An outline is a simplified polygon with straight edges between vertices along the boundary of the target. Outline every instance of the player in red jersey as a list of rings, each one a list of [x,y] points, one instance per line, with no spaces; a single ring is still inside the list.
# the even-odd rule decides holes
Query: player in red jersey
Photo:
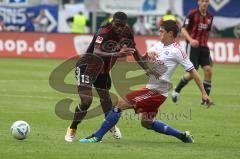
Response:
[[[168,125],[161,121],[155,119],[157,113],[159,108],[164,102],[167,98],[168,86],[172,76],[178,65],[181,64],[187,72],[188,72],[192,75],[202,94],[202,98],[207,102],[208,106],[210,106],[210,99],[205,91],[201,80],[197,72],[187,56],[181,49],[179,45],[175,41],[178,31],[178,27],[175,21],[166,21],[161,24],[160,30],[160,42],[156,44],[153,48],[148,51],[148,57],[152,65],[152,69],[156,70],[161,75],[158,79],[154,75],[150,75],[149,82],[144,89],[134,91],[130,93],[125,96],[125,100],[120,100],[115,108],[111,111],[109,113],[105,120],[102,124],[99,130],[89,137],[78,140],[83,143],[90,142],[97,142],[101,141],[103,137],[111,128],[114,125],[118,122],[122,111],[126,109],[134,109],[136,113],[141,113],[142,115],[141,123],[143,127],[154,131],[162,134],[174,136],[184,142],[189,143],[193,143],[194,141],[192,137],[188,131],[183,132],[176,129]]]
[[[74,141],[78,124],[79,124],[86,115],[87,111],[91,104],[93,99],[92,94],[92,85],[95,87],[100,98],[100,102],[103,110],[106,116],[108,112],[112,109],[112,102],[110,97],[109,90],[111,87],[111,78],[109,72],[112,67],[115,63],[118,57],[123,57],[132,54],[136,60],[145,70],[147,69],[146,65],[142,61],[140,55],[135,48],[135,44],[134,40],[133,33],[127,24],[127,15],[122,12],[116,12],[113,16],[113,20],[112,22],[100,27],[94,35],[93,39],[89,46],[85,55],[79,59],[76,65],[76,76],[79,96],[81,100],[81,104],[76,107],[74,117],[72,122],[66,133],[65,138],[66,142],[70,142]],[[122,137],[119,129],[114,125],[111,130],[114,137],[118,139]]]
[[[181,31],[183,35],[186,39],[187,41],[187,45],[186,50],[190,57],[190,59],[196,69],[198,69],[199,65],[203,68],[204,74],[204,79],[203,83],[205,90],[209,96],[211,90],[212,72],[212,61],[210,56],[210,52],[207,43],[213,20],[213,15],[207,11],[209,4],[209,0],[198,0],[198,8],[196,9],[190,10],[185,20]],[[172,99],[174,103],[178,102],[179,96],[182,89],[189,81],[193,79],[193,78],[190,73],[186,73],[179,82],[172,94]],[[205,104],[204,100],[203,99],[201,104]]]

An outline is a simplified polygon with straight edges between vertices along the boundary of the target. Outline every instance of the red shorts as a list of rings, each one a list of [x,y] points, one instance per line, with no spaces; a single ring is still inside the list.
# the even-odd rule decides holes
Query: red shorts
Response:
[[[126,97],[129,103],[134,106],[134,109],[136,113],[145,113],[153,115],[155,118],[155,116],[158,112],[158,109],[161,105],[166,99],[167,97],[164,96],[160,94],[155,90],[151,90],[146,88],[143,88],[143,89],[135,91],[132,92],[126,95]]]

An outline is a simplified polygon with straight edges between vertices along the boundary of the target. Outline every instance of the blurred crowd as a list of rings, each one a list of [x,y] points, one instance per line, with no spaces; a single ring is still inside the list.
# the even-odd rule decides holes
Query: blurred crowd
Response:
[[[26,18],[29,19],[24,25],[17,25],[9,27],[8,27],[4,24],[4,20],[3,16],[0,16],[0,30],[3,31],[12,31],[29,32],[37,31],[40,32],[46,32],[47,30],[48,25],[50,24],[49,20],[46,16],[46,10],[44,9],[40,10],[40,11],[39,15],[35,15],[32,13],[30,13],[26,14]]]
[[[47,32],[47,28],[51,23],[51,21],[47,18],[45,9],[41,9],[38,15],[34,15],[33,13],[28,13],[26,14],[27,22],[23,25],[16,25],[13,27],[6,27],[4,23],[4,17],[0,15],[0,31],[11,31],[30,32],[34,32],[32,31],[41,32]],[[73,33],[79,33],[83,34],[88,33],[92,33],[87,29],[85,28],[90,27],[91,27],[89,21],[85,15],[81,11],[77,13],[77,14],[66,19],[66,23],[68,24],[71,29],[72,34]],[[154,35],[154,32],[153,32],[149,23],[148,24],[144,15],[138,15],[140,16],[136,16],[136,20],[135,23],[131,26],[133,30],[136,35]],[[168,13],[161,18],[156,24],[156,26],[160,26],[160,23],[162,23],[162,21],[166,20],[165,16],[171,16],[175,18],[171,20],[176,21],[179,25],[180,27],[180,23],[174,14],[173,16],[170,11]],[[107,23],[110,23],[112,19],[112,15],[111,14],[107,14],[105,18],[101,23],[101,25],[103,25]]]
[[[47,9],[41,9],[38,14],[39,15],[36,15],[32,13],[26,13],[26,18],[28,19],[25,24],[12,26],[10,27],[5,24],[4,20],[4,16],[0,13],[0,31],[8,31],[31,32],[53,32],[48,30],[48,28],[51,24],[51,21],[46,14],[48,14],[48,13]],[[166,20],[173,20],[177,23],[180,28],[182,24],[183,23],[181,18],[180,20],[178,16],[173,14],[171,10],[168,10],[165,15],[159,15],[158,18],[154,24],[153,23],[149,24],[148,20],[148,16],[144,15],[132,16],[131,17],[135,19],[134,22],[129,24],[132,28],[135,34],[138,35],[158,35],[158,29],[161,23]],[[66,24],[69,28],[69,32],[74,33],[78,33],[82,34],[93,33],[99,25],[97,26],[93,26],[93,21],[89,17],[91,16],[87,16],[81,11],[70,17],[62,17],[58,16],[59,20],[62,18],[66,18],[64,20]],[[82,0],[61,0],[61,6],[58,7],[60,8],[62,7],[66,4],[70,4],[81,3],[84,1]],[[112,18],[112,14],[106,14],[106,16],[102,22],[101,21],[101,25],[111,22]],[[212,33],[211,31],[212,36],[218,36],[216,28],[213,26]],[[52,0],[41,0],[41,4],[51,4]],[[63,24],[58,24],[58,26],[62,25]],[[62,30],[58,30],[59,33]],[[95,29],[91,28],[95,27]],[[58,2],[60,1],[55,1]]]

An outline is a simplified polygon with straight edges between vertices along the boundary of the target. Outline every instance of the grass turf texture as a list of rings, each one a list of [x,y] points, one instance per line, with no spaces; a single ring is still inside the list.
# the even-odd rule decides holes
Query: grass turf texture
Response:
[[[121,140],[114,140],[109,132],[105,137],[102,143],[92,144],[81,144],[77,142],[67,143],[63,140],[66,130],[71,121],[66,121],[59,118],[55,113],[55,104],[60,100],[67,97],[73,98],[74,102],[71,107],[72,111],[78,102],[78,96],[74,95],[61,93],[54,90],[49,86],[48,81],[49,76],[52,70],[62,62],[61,60],[33,59],[16,59],[0,58],[0,153],[1,159],[24,159],[32,158],[36,159],[49,158],[56,158],[60,159],[67,158],[75,159],[94,158],[106,159],[111,158],[152,158],[214,158],[239,158],[240,154],[240,123],[239,125],[240,103],[239,75],[240,65],[214,65],[213,87],[211,96],[216,105],[210,109],[206,109],[200,105],[200,94],[196,85],[192,82],[184,89],[181,95],[181,102],[176,106],[172,102],[170,97],[161,108],[162,114],[157,116],[163,121],[181,130],[190,130],[195,137],[196,144],[184,144],[175,138],[159,134],[141,127],[140,122],[135,116],[133,121],[126,114],[118,124],[123,135]],[[25,120],[31,125],[31,134],[26,140],[20,141],[14,139],[10,134],[10,125],[17,120]],[[77,137],[80,138],[88,136],[97,129],[103,120],[103,116],[84,121],[79,127]],[[174,76],[172,81],[175,85],[184,71],[180,67]],[[66,82],[75,83],[74,73],[67,77]],[[98,103],[98,99],[94,99],[92,108]],[[126,63],[120,62],[121,67],[127,67]],[[133,113],[133,111],[127,111],[128,114]]]

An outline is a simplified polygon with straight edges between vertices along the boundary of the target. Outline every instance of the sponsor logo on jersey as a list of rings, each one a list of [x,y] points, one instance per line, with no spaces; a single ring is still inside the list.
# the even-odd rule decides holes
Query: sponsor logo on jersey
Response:
[[[164,54],[167,55],[170,53],[167,51],[165,51]]]
[[[198,31],[199,29],[200,31],[208,28],[208,24],[200,23],[199,23],[198,27]]]
[[[98,36],[96,40],[96,44],[97,43],[101,44],[103,40],[103,37],[99,36]]]

